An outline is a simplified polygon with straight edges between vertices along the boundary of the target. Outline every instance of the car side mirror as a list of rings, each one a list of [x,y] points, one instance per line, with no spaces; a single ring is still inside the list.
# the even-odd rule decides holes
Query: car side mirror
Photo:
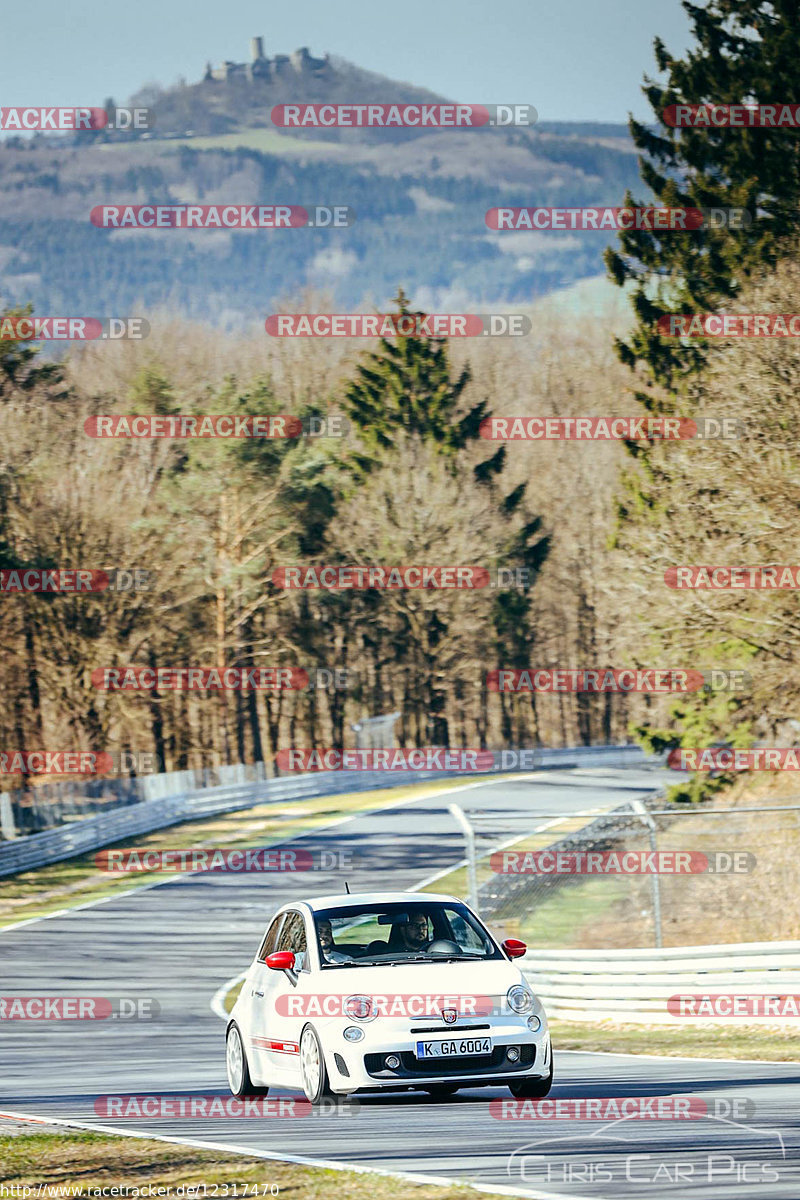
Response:
[[[269,954],[265,960],[266,967],[274,970],[285,971],[294,971],[295,967],[295,954],[290,951],[280,951]]]
[[[507,955],[509,959],[514,959],[522,957],[527,953],[527,945],[523,941],[513,938],[509,938],[501,943],[501,947]]]

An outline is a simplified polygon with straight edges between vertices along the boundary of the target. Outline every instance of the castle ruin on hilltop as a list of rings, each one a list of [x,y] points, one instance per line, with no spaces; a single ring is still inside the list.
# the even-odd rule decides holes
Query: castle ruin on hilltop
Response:
[[[237,63],[226,60],[221,66],[214,69],[209,61],[203,81],[213,81],[226,82],[233,80],[244,80],[251,82],[258,80],[271,81],[289,75],[307,76],[320,74],[329,67],[329,57],[327,53],[323,59],[312,58],[307,47],[303,47],[288,55],[278,54],[271,58],[265,58],[263,50],[263,37],[252,37],[251,42],[251,61],[247,63]]]

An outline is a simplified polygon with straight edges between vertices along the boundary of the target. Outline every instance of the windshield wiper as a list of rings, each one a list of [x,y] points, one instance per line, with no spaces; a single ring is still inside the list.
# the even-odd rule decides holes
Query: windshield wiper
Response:
[[[422,961],[432,963],[456,962],[463,961],[462,956],[446,955],[437,955],[424,958],[425,959],[416,959],[412,961]]]
[[[367,965],[395,965],[397,960],[392,960],[384,962],[378,960],[362,959],[356,959],[345,962],[337,963],[323,963],[322,967],[357,967]]]

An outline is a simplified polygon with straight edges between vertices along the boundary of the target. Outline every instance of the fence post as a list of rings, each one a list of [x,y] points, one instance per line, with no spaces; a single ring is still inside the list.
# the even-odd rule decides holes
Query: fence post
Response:
[[[655,945],[659,950],[663,947],[660,881],[657,869],[651,873],[651,880],[655,934]],[[630,805],[647,825],[651,850],[657,856],[657,825],[653,818],[640,800],[633,800]],[[653,865],[659,865],[656,857]]]
[[[470,908],[479,916],[478,901],[477,872],[474,831],[460,806],[454,803],[448,804],[448,810],[453,816],[464,833],[467,852],[468,891],[468,901]]]
[[[13,810],[10,794],[7,791],[0,794],[0,830],[4,839],[9,840],[15,839],[17,835],[14,821]]]

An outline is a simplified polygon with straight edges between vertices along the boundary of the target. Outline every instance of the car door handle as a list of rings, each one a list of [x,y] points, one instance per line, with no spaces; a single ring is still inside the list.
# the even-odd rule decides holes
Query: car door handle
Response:
[[[264,993],[263,991],[251,990],[251,995],[252,995],[258,996],[262,998],[264,997]]]

